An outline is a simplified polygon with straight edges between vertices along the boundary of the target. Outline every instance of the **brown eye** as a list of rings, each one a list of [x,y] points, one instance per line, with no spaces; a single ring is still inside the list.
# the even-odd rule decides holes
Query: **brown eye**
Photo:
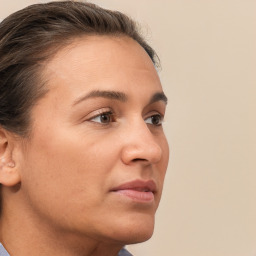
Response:
[[[145,118],[145,122],[148,124],[151,124],[156,126],[160,126],[162,123],[163,118],[162,117],[160,114],[155,114],[157,115],[153,115],[149,117],[146,119]]]
[[[115,121],[113,115],[113,113],[111,112],[104,112],[106,113],[102,113],[90,119],[91,122],[94,122],[104,124],[110,124],[108,123],[113,122]]]
[[[100,115],[100,119],[101,123],[109,123],[111,120],[111,113],[104,113]]]

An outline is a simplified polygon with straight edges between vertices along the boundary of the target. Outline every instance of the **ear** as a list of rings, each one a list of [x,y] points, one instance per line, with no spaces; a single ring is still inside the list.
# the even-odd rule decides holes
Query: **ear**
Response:
[[[15,145],[15,139],[14,135],[4,129],[0,127],[0,183],[4,186],[14,186],[20,182],[20,174],[18,170],[17,166],[15,162],[15,159],[13,159],[13,152]]]

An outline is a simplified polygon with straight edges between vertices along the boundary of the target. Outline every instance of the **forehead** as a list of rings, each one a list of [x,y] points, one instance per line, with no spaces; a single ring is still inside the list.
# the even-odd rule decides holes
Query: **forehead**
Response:
[[[52,59],[49,64],[62,64],[63,60],[68,59],[71,61],[87,62],[92,61],[103,60],[108,61],[113,64],[119,59],[120,55],[126,60],[126,64],[135,64],[133,58],[132,63],[130,63],[131,58],[128,58],[135,55],[140,59],[144,59],[150,60],[150,58],[144,49],[133,39],[124,35],[115,36],[111,35],[90,35],[76,38],[72,41],[65,47],[59,50]],[[149,64],[153,65],[152,60]]]
[[[47,93],[54,94],[61,95],[62,99],[72,100],[72,98],[77,97],[84,92],[92,90],[111,90],[122,91],[128,94],[135,90],[139,90],[144,93],[145,89],[150,93],[154,93],[162,90],[160,81],[157,73],[152,61],[146,52],[137,42],[130,38],[124,36],[120,37],[108,36],[90,36],[76,39],[74,42],[61,50],[47,63],[44,69],[43,76],[46,81],[46,85],[51,90]]]

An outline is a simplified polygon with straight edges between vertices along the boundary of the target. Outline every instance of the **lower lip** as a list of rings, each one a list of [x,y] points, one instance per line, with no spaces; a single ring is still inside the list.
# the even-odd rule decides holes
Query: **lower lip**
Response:
[[[127,197],[137,202],[144,202],[148,203],[149,202],[153,202],[154,200],[154,196],[153,192],[149,191],[149,192],[138,191],[134,190],[126,189],[125,190],[121,190],[113,191],[116,193]]]

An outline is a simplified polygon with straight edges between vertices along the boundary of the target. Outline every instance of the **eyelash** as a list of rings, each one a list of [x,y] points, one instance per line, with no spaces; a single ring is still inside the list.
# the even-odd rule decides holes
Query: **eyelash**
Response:
[[[114,113],[111,111],[105,111],[100,113],[99,113],[93,117],[89,119],[89,121],[102,124],[103,125],[107,125],[111,122],[115,122],[116,121]],[[104,115],[106,117],[107,116],[111,118],[107,121],[107,123],[95,121],[92,120],[98,118],[103,118]],[[102,121],[101,119],[100,121]]]
[[[156,126],[161,126],[163,122],[163,118],[164,119],[162,115],[160,114],[154,114],[150,116],[145,119],[145,122],[148,124]],[[152,123],[147,123],[146,120],[150,118],[151,119]],[[155,119],[156,122],[156,120],[155,117],[156,119],[157,117],[157,122],[155,125],[154,122],[153,124],[154,120]]]
[[[105,111],[100,113],[99,113],[91,118],[90,117],[89,121],[101,124],[102,125],[107,125],[111,123],[112,122],[116,122],[116,117],[112,111]],[[163,116],[160,114],[155,114],[146,118],[145,120],[146,123],[152,125],[157,126],[161,126],[163,121]],[[152,123],[148,123],[146,120],[147,120],[150,119]],[[103,121],[102,122],[102,118],[106,118],[107,117],[109,118]],[[96,119],[100,119],[99,120],[95,121]],[[158,122],[156,123],[154,125],[154,122]]]

